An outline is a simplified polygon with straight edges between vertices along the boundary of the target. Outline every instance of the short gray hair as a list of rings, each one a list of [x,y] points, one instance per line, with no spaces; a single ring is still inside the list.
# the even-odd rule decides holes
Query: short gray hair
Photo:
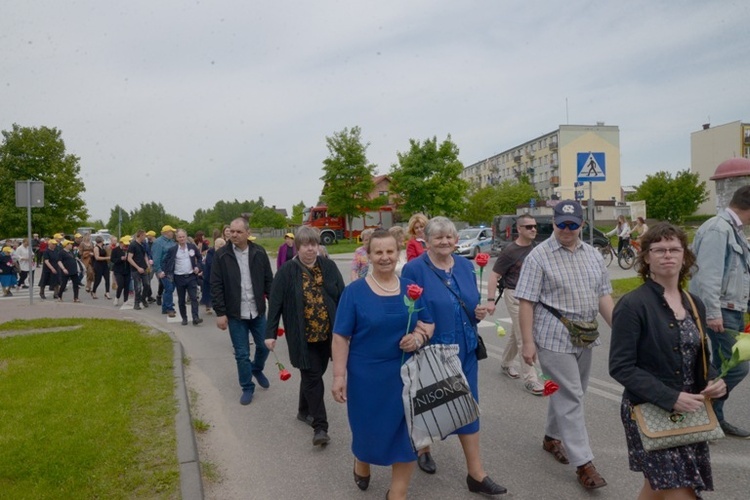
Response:
[[[424,230],[426,238],[428,242],[433,236],[437,236],[447,234],[457,237],[458,233],[454,223],[449,219],[442,216],[430,218]]]
[[[300,226],[295,232],[295,247],[298,251],[302,245],[309,244],[313,244],[320,245],[320,234],[317,228],[312,227],[308,226]]]

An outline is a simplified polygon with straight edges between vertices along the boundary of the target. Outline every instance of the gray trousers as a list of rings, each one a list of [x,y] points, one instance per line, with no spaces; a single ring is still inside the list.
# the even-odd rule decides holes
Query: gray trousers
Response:
[[[561,440],[566,448],[570,463],[576,467],[586,464],[594,458],[585,424],[584,397],[588,383],[592,361],[592,349],[584,349],[579,353],[560,353],[538,348],[538,357],[543,373],[559,385],[559,390],[549,397],[547,420],[545,432],[547,436]]]

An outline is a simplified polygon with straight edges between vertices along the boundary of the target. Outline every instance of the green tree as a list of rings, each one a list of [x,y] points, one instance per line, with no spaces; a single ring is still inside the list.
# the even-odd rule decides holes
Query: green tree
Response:
[[[273,208],[269,207],[263,207],[255,210],[250,218],[249,222],[252,228],[274,228],[279,229],[287,227],[287,219]]]
[[[374,188],[373,177],[375,173],[375,166],[367,162],[366,151],[369,144],[362,144],[360,128],[355,126],[350,130],[346,128],[330,137],[325,137],[329,155],[323,162],[324,175],[320,179],[324,181],[322,197],[327,206],[330,215],[347,217],[350,228],[354,217],[362,215],[369,209],[377,207],[381,200],[371,200],[370,195]]]
[[[292,214],[289,220],[289,224],[293,226],[297,226],[302,224],[303,218],[303,212],[306,207],[304,201],[300,201],[300,202],[292,207]]]
[[[516,181],[506,180],[499,184],[479,189],[470,194],[462,217],[472,225],[484,224],[489,226],[495,215],[508,214],[515,214],[517,206],[529,203],[530,198],[540,198],[533,186],[527,180]]]
[[[699,205],[708,199],[708,192],[705,181],[700,181],[699,175],[686,170],[678,171],[674,178],[670,172],[661,171],[647,177],[627,199],[631,201],[645,200],[649,218],[667,221],[676,224],[681,223],[685,217],[692,214],[698,209]]]
[[[421,212],[429,216],[443,215],[448,217],[458,215],[463,211],[469,184],[459,177],[465,167],[458,159],[459,150],[449,135],[439,146],[436,137],[424,141],[424,143],[410,139],[410,150],[406,153],[397,153],[399,164],[391,167],[391,191],[397,199],[402,211],[406,214]]]
[[[14,124],[11,131],[2,131],[3,142],[0,146],[0,225],[0,234],[15,236],[26,233],[27,223],[27,208],[16,208],[15,203],[15,180],[31,180],[44,182],[44,207],[32,208],[32,222],[33,230],[41,234],[50,234],[61,231],[71,232],[75,230],[77,222],[88,219],[88,213],[81,195],[86,189],[80,175],[80,158],[66,152],[65,144],[61,137],[61,132],[55,128],[41,127],[24,127]]]

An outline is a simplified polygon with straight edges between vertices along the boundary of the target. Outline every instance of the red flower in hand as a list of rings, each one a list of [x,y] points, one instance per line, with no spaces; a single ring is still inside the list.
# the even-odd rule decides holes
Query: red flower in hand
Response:
[[[410,299],[414,301],[418,300],[421,296],[423,292],[423,288],[415,284],[411,284],[407,286],[406,294]]]
[[[480,267],[484,267],[488,264],[490,259],[490,255],[486,253],[478,253],[475,258],[475,260],[476,264]]]
[[[284,336],[285,332],[284,328],[279,327],[277,330],[277,337],[279,337]]]
[[[546,380],[544,384],[543,392],[543,396],[549,396],[556,392],[559,388],[559,385],[555,382],[551,380]]]
[[[291,378],[291,374],[288,370],[284,369],[281,369],[279,373],[281,381],[285,381]]]

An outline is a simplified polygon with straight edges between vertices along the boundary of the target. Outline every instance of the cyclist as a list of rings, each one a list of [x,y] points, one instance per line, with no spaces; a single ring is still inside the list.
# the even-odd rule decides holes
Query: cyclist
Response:
[[[628,245],[629,246],[631,229],[626,219],[623,215],[619,215],[617,220],[618,220],[617,226],[611,231],[605,234],[607,236],[611,236],[616,234],[618,237],[618,242],[617,255],[620,256],[623,249]]]

